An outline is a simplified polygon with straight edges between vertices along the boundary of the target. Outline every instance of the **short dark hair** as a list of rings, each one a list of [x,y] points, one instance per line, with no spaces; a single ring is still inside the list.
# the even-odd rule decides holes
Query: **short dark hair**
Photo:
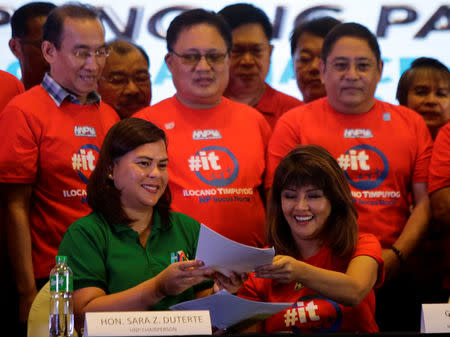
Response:
[[[172,51],[173,46],[177,41],[182,30],[196,25],[203,24],[211,25],[216,28],[224,40],[229,51],[232,45],[232,40],[231,29],[223,17],[212,11],[207,11],[203,9],[191,9],[183,12],[173,19],[168,28],[166,37],[167,47],[168,51]]]
[[[309,33],[318,37],[325,38],[328,33],[336,26],[342,22],[334,18],[328,16],[315,19],[308,21],[303,21],[295,26],[290,38],[291,52],[293,56],[297,48],[298,41],[301,35],[305,33]]]
[[[277,254],[297,256],[299,253],[288,223],[283,213],[281,197],[283,189],[311,185],[322,190],[331,205],[331,212],[326,222],[320,231],[314,235],[332,249],[333,253],[340,256],[348,256],[352,254],[356,246],[358,230],[357,221],[357,216],[348,182],[340,166],[329,152],[322,147],[315,145],[302,145],[295,148],[282,159],[274,174],[274,178],[268,205],[267,222],[266,231],[268,244],[274,246]]]
[[[44,16],[47,17],[52,9],[53,9],[57,6],[55,4],[48,2],[32,2],[22,6],[15,11],[12,16],[10,22],[11,26],[12,38],[23,38],[29,34],[29,30],[28,23],[35,18]]]
[[[344,37],[351,37],[363,40],[367,42],[370,48],[375,56],[378,63],[380,62],[381,58],[381,54],[378,42],[376,36],[372,33],[364,26],[357,23],[352,22],[348,23],[342,23],[334,27],[326,36],[322,47],[321,56],[322,61],[325,63],[327,58],[335,44],[338,40]]]
[[[412,62],[409,69],[403,72],[399,80],[397,88],[396,97],[401,105],[407,106],[408,93],[411,87],[415,80],[419,76],[424,77],[425,73],[429,74],[437,81],[442,80],[450,86],[450,72],[448,68],[442,63],[436,59],[432,58],[424,57],[419,57]]]
[[[144,49],[144,48],[128,40],[124,39],[115,39],[107,42],[106,46],[110,49],[118,54],[123,56],[128,54],[134,50],[134,48],[138,50],[142,55],[146,61],[149,66],[150,66],[150,60],[148,55]]]
[[[64,26],[64,21],[67,17],[71,18],[80,19],[88,19],[99,20],[101,23],[99,13],[96,8],[92,6],[87,4],[75,3],[69,3],[57,7],[52,10],[48,16],[46,21],[43,27],[43,39],[50,42],[54,44],[57,49],[59,49],[61,45]]]
[[[273,32],[273,28],[271,23],[265,12],[258,8],[250,4],[244,3],[239,3],[227,6],[218,12],[226,21],[229,25],[232,31],[242,25],[252,23],[260,24],[261,25],[268,40],[270,41],[272,37]]]
[[[144,144],[157,142],[161,140],[167,145],[166,135],[163,130],[152,123],[142,119],[130,117],[122,120],[113,125],[105,137],[96,166],[88,181],[87,188],[87,197],[88,203],[93,211],[102,213],[110,223],[123,224],[130,224],[133,220],[128,217],[123,210],[120,198],[121,193],[115,186],[113,181],[108,177],[112,172],[115,162],[127,153]],[[163,225],[166,229],[170,222],[169,213],[171,198],[170,192],[167,186],[165,191],[154,207],[160,215],[162,220]]]

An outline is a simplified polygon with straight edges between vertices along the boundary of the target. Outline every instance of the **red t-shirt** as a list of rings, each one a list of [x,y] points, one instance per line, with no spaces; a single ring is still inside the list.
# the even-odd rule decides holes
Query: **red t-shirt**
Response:
[[[440,189],[450,187],[450,121],[441,128],[435,140],[430,165],[428,192],[431,194]],[[445,289],[450,290],[450,243],[448,242],[449,236],[448,229],[444,238],[442,238],[446,253],[446,271],[444,274],[444,280],[443,285]]]
[[[436,138],[434,143],[430,165],[428,192],[430,194],[439,189],[450,186],[450,120],[440,130]]]
[[[172,97],[140,111],[133,116],[149,120],[165,130],[168,139],[169,173],[169,186],[172,196],[172,209],[186,214],[228,238],[247,245],[262,246],[265,240],[265,212],[258,188],[263,182],[263,175],[265,168],[265,153],[270,133],[270,127],[261,114],[249,106],[223,98],[220,105],[209,109],[191,109],[181,104],[176,98]]]
[[[0,113],[10,100],[15,96],[25,91],[24,87],[21,81],[11,74],[7,72],[0,70],[0,84],[1,88],[0,93]],[[0,196],[0,243],[4,243],[3,237],[4,235],[4,225],[3,225],[5,213],[4,207],[5,207],[4,203],[3,196]]]
[[[238,296],[252,300],[264,302],[293,303],[292,306],[266,319],[264,323],[265,333],[270,333],[286,331],[297,333],[326,332],[378,332],[378,327],[375,321],[375,297],[373,289],[360,304],[354,307],[345,306],[325,297],[295,281],[285,284],[268,279],[257,278],[251,273],[249,278],[238,292]],[[377,281],[375,287],[379,287],[383,283],[384,277],[384,263],[381,256],[381,247],[377,239],[372,234],[360,234],[358,242],[353,256],[349,259],[340,258],[333,255],[331,249],[324,246],[316,255],[302,261],[314,266],[325,269],[345,273],[350,262],[355,256],[366,255],[373,257],[379,264]]]
[[[283,93],[274,89],[266,83],[266,88],[261,98],[257,104],[254,108],[261,112],[273,130],[279,117],[287,111],[295,107],[303,104],[303,102],[293,97]]]
[[[0,84],[1,88],[0,93],[0,113],[10,100],[15,96],[25,91],[24,87],[21,81],[11,74],[7,72],[0,70]]]
[[[305,105],[293,109],[284,114],[279,120],[269,143],[267,163],[266,188],[270,188],[276,166],[289,151],[299,144],[314,144],[322,146],[330,152],[340,165],[348,179],[358,214],[358,221],[361,231],[373,233],[380,240],[382,247],[389,247],[399,236],[410,214],[409,199],[412,188],[412,183],[427,182],[429,162],[432,148],[432,140],[423,118],[415,112],[402,106],[396,106],[377,100],[374,106],[369,112],[362,114],[340,114],[330,106],[326,98],[322,98]]]
[[[64,100],[59,108],[43,87],[39,85],[14,98],[6,107],[0,115],[0,133],[4,142],[0,149],[0,182],[24,184],[33,184],[29,216],[32,245],[33,266],[36,278],[48,277],[62,237],[68,226],[77,219],[88,214],[90,209],[86,201],[86,183],[95,166],[104,137],[109,129],[119,118],[115,111],[103,102],[87,105],[77,105]]]

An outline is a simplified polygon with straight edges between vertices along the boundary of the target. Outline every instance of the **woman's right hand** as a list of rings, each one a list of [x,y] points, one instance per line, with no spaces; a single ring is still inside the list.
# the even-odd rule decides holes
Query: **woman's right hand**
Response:
[[[212,278],[213,270],[209,268],[205,268],[199,269],[205,264],[199,260],[193,260],[191,261],[185,261],[174,263],[170,265],[156,276],[157,286],[157,290],[161,297],[178,295],[189,288],[201,282]]]
[[[273,263],[268,265],[262,266],[256,269],[255,272],[256,272],[255,276],[261,278],[269,278],[281,283],[288,283],[294,281],[299,281],[298,275],[301,274],[300,269],[304,263],[290,256],[282,255],[278,255],[273,258]]]

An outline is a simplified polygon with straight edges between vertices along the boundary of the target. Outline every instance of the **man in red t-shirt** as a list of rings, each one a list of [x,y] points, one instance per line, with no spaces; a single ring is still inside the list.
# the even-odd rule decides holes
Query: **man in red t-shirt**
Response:
[[[377,293],[377,319],[381,331],[415,329],[420,319],[420,308],[403,303],[401,312],[390,301],[400,302],[411,297],[402,274],[397,278],[401,265],[416,247],[426,232],[430,216],[430,202],[427,192],[427,180],[432,141],[424,121],[416,112],[406,108],[389,104],[375,99],[374,93],[381,76],[383,66],[376,37],[363,26],[353,23],[339,24],[326,36],[322,49],[320,65],[321,74],[328,96],[291,110],[279,119],[269,144],[268,153],[268,171],[265,187],[270,188],[274,170],[282,157],[298,144],[315,144],[325,147],[336,159],[347,176],[358,213],[359,229],[376,235],[382,245],[386,271],[386,283]],[[412,199],[414,208],[410,212]],[[408,313],[409,308],[416,312]]]
[[[273,47],[270,43],[272,36],[272,26],[266,14],[260,9],[250,4],[239,3],[227,6],[218,12],[227,22],[232,30],[233,45],[230,52],[230,79],[224,96],[238,102],[252,106],[262,113],[273,129],[276,122],[281,115],[292,108],[302,104],[299,100],[276,90],[265,82],[269,69]]]
[[[437,223],[440,228],[443,235],[442,241],[445,248],[446,252],[443,288],[447,293],[448,300],[450,300],[450,120],[440,130],[436,138],[432,154],[430,167],[428,193],[430,194],[433,218]]]
[[[47,282],[62,236],[69,225],[80,217],[88,214],[90,209],[86,201],[86,182],[94,168],[106,132],[119,118],[112,108],[101,102],[99,96],[95,91],[108,51],[105,47],[103,26],[95,9],[85,5],[66,5],[55,8],[49,15],[43,27],[42,51],[51,71],[45,75],[42,83],[14,98],[0,114],[0,133],[3,137],[3,143],[0,149],[0,182],[5,183],[9,217],[8,230],[8,244],[20,299],[20,321],[26,322],[30,306],[41,286]]]
[[[11,309],[5,314],[4,319],[7,323],[13,328],[15,323],[19,324],[16,311],[18,299],[15,288],[14,278],[11,267],[9,263],[7,251],[6,227],[6,201],[2,192],[0,195],[0,269],[3,273],[3,276],[0,281],[0,296],[3,300],[5,306]],[[1,112],[8,102],[15,96],[25,91],[21,81],[13,75],[0,70],[0,84],[1,88],[0,93],[0,110]],[[1,190],[1,183],[0,185],[0,192]],[[16,329],[19,330],[20,326]]]
[[[251,107],[228,99],[222,96],[228,82],[229,49],[231,48],[231,33],[226,23],[220,15],[199,9],[184,12],[174,19],[170,25],[167,34],[167,43],[168,53],[165,60],[170,71],[177,91],[175,95],[157,104],[142,110],[133,116],[149,120],[165,130],[168,138],[169,174],[169,187],[172,194],[172,210],[184,213],[203,223],[218,233],[241,243],[254,246],[263,246],[265,241],[264,206],[259,191],[262,185],[265,168],[265,155],[270,131],[270,127],[261,114]]]

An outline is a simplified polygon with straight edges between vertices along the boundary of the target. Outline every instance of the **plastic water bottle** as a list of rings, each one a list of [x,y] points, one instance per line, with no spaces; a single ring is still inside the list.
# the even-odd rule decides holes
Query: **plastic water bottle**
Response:
[[[50,273],[50,296],[49,329],[49,337],[73,337],[74,326],[73,303],[72,299],[73,285],[73,275],[71,270],[67,264],[67,256],[56,256],[56,264]]]

